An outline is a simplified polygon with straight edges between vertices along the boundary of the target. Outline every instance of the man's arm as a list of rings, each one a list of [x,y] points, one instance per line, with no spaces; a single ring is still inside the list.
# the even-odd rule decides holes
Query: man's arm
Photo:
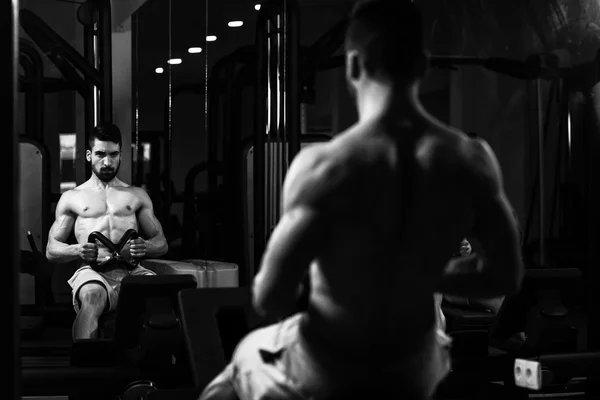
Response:
[[[81,246],[77,244],[73,245],[66,244],[71,234],[77,217],[71,210],[70,204],[72,193],[68,191],[63,193],[57,204],[55,212],[55,220],[49,232],[48,241],[46,248],[46,257],[49,261],[59,263],[66,263],[74,260],[80,258]]]
[[[155,215],[152,202],[146,191],[140,188],[138,188],[140,199],[142,204],[137,215],[139,227],[142,234],[146,237],[145,244],[145,256],[150,258],[159,257],[167,253],[168,249],[168,245],[161,225]],[[132,253],[136,250],[132,247]]]
[[[467,297],[488,298],[513,294],[519,291],[524,272],[517,223],[512,208],[504,192],[501,170],[492,150],[484,141],[477,141],[474,145],[476,168],[478,172],[471,186],[473,196],[474,224],[467,237],[475,237],[481,246],[481,253],[450,260],[448,267],[438,283],[437,290],[445,294]]]
[[[288,315],[293,311],[300,292],[300,284],[317,252],[322,240],[320,236],[322,232],[322,217],[319,212],[308,207],[300,206],[284,214],[274,231],[262,259],[260,270],[254,281],[253,288],[253,305],[259,314],[275,318],[282,318]]]
[[[282,318],[293,312],[300,293],[300,284],[311,263],[318,254],[326,233],[326,224],[323,212],[317,208],[315,199],[323,195],[318,183],[323,176],[319,161],[312,149],[305,149],[296,158],[289,169],[284,186],[283,207],[283,215],[272,234],[262,259],[260,269],[253,283],[253,305],[260,315],[276,318]]]

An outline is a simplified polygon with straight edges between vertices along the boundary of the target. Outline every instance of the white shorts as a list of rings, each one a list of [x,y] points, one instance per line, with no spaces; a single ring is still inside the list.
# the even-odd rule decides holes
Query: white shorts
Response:
[[[95,271],[89,266],[83,266],[76,271],[68,281],[72,289],[72,296],[74,309],[78,314],[80,306],[79,291],[85,284],[95,283],[103,285],[107,292],[108,303],[104,312],[107,313],[115,310],[117,306],[117,301],[122,279],[127,276],[152,275],[157,275],[153,272],[140,266],[130,271],[123,269],[116,269],[103,273]]]

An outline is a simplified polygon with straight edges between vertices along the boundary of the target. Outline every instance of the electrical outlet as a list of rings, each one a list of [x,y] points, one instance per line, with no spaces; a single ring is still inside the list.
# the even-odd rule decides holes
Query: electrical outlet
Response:
[[[542,385],[542,369],[540,363],[535,361],[521,359],[517,358],[514,365],[514,374],[516,386],[538,391]]]

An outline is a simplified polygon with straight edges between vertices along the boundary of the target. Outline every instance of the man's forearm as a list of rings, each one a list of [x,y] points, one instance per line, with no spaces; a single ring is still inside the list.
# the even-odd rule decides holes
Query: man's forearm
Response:
[[[472,298],[492,298],[504,295],[508,292],[513,292],[507,286],[502,284],[505,280],[499,279],[498,275],[493,273],[492,269],[479,255],[472,255],[468,256],[452,259],[437,283],[436,291],[448,295]]]
[[[168,249],[168,245],[165,239],[158,237],[147,239],[146,244],[146,257],[152,258],[153,257],[159,257],[167,253]]]
[[[71,245],[64,243],[56,242],[51,244],[47,245],[46,252],[46,257],[48,261],[58,263],[66,263],[80,258],[79,254],[77,251],[77,245]]]

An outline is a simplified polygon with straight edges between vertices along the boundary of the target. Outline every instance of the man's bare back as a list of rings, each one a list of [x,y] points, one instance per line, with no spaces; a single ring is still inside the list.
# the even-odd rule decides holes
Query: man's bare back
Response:
[[[287,188],[293,188],[296,180],[306,181],[307,172],[314,179],[306,193],[311,198],[295,200],[313,202],[315,190],[328,192],[325,202],[329,220],[326,244],[310,268],[311,289],[308,327],[326,347],[337,347],[346,354],[354,351],[359,358],[379,349],[387,356],[396,351],[418,350],[414,344],[434,326],[433,294],[436,280],[447,264],[449,256],[461,241],[471,217],[462,185],[468,172],[469,143],[461,134],[433,124],[394,126],[390,123],[374,122],[367,124],[359,124],[330,142],[307,149],[300,157],[299,164],[289,172]]]

